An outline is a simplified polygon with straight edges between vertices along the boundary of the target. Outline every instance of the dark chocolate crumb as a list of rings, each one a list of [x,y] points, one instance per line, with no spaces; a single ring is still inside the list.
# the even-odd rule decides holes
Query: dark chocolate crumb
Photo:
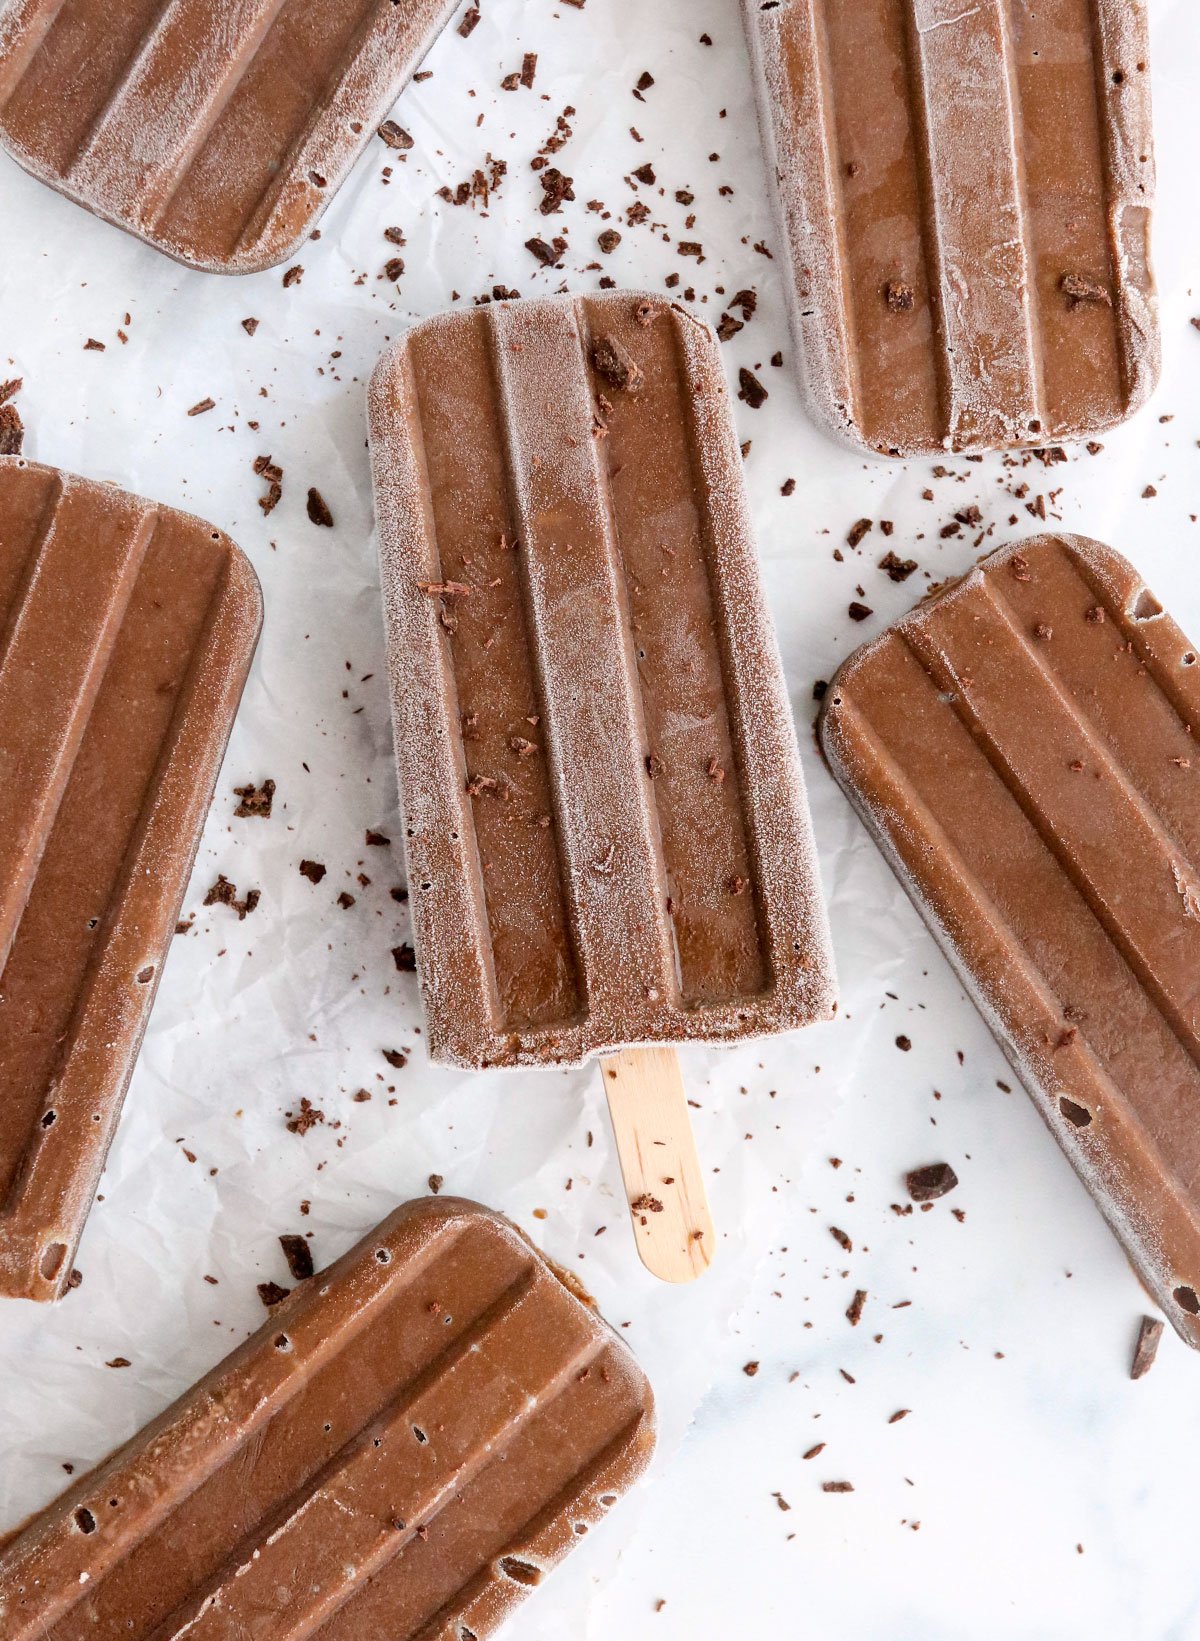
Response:
[[[285,1112],[285,1125],[288,1131],[302,1137],[308,1133],[313,1127],[324,1124],[326,1120],[324,1110],[315,1107],[309,1097],[301,1097],[297,1112]]]
[[[760,409],[769,397],[768,391],[758,378],[749,369],[742,367],[739,371],[739,391],[737,397],[753,410]]]
[[[414,147],[414,140],[411,135],[394,121],[388,119],[378,129],[378,135],[390,149],[406,151]]]
[[[266,1308],[271,1309],[288,1297],[290,1290],[272,1281],[257,1284],[257,1290],[261,1301]]]
[[[1136,1381],[1145,1375],[1154,1364],[1164,1328],[1164,1321],[1144,1316],[1141,1321],[1131,1368],[1131,1379]]]
[[[193,405],[186,413],[188,417],[195,417],[211,410],[215,407],[215,402],[210,396]]]
[[[866,535],[873,527],[873,521],[868,518],[860,518],[851,528],[847,534],[846,543],[852,548],[857,548]]]
[[[282,1234],[279,1238],[280,1244],[293,1279],[298,1282],[309,1279],[314,1273],[314,1264],[310,1245],[306,1238],[297,1234]]]
[[[1112,308],[1112,296],[1108,289],[1102,284],[1077,273],[1069,272],[1063,274],[1060,279],[1060,288],[1067,297],[1072,308],[1082,304],[1101,304]]]
[[[240,801],[234,812],[235,818],[270,818],[276,787],[274,780],[268,778],[259,786],[250,784],[232,789]]]
[[[861,622],[869,618],[873,613],[872,609],[859,601],[851,601],[848,606],[849,618],[856,622]]]
[[[878,567],[887,574],[893,582],[902,583],[919,568],[916,559],[901,559],[890,549],[881,559]]]
[[[415,951],[411,943],[403,943],[392,949],[392,954],[397,971],[403,973],[416,973]]]
[[[302,859],[298,868],[301,874],[315,885],[320,883],[326,875],[327,867],[323,864],[307,859]]]
[[[319,491],[314,487],[309,487],[307,501],[307,511],[309,519],[313,524],[321,527],[332,528],[334,524],[334,519],[330,509]]]
[[[437,1173],[431,1173],[428,1177],[428,1188],[435,1196],[439,1193],[444,1182],[444,1176]]]
[[[866,1290],[858,1289],[854,1294],[845,1314],[851,1326],[857,1326],[861,1319],[868,1295]]]
[[[917,1203],[936,1200],[955,1188],[959,1182],[955,1170],[947,1163],[941,1162],[921,1167],[906,1174],[906,1185],[911,1199]]]
[[[610,334],[605,334],[598,339],[593,349],[592,360],[594,369],[614,388],[632,393],[638,393],[644,384],[644,376],[641,369],[618,338]]]
[[[891,281],[886,285],[884,293],[888,308],[893,312],[897,313],[913,311],[915,305],[915,294],[911,285],[898,281]]]

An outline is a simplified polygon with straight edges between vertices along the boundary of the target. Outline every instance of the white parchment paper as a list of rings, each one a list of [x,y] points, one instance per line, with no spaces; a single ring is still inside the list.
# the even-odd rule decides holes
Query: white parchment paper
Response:
[[[1039,528],[1025,506],[1043,494],[1050,519],[1108,540],[1133,559],[1186,627],[1199,632],[1200,341],[1189,284],[1200,259],[1196,16],[1189,0],[1151,0],[1160,190],[1156,248],[1166,354],[1163,388],[1136,422],[1064,464],[875,465],[824,441],[802,413],[735,0],[482,1],[483,21],[467,40],[450,28],[394,114],[416,141],[405,159],[376,142],[302,254],[303,278],[285,289],[280,270],[236,281],[186,272],[0,163],[0,377],[21,376],[27,455],[202,513],[243,544],[265,585],[267,623],[185,908],[195,925],[175,942],[98,1202],[78,1254],[83,1285],[58,1306],[0,1305],[0,1532],[157,1412],[263,1319],[256,1283],[289,1281],[277,1236],[310,1230],[318,1263],[331,1259],[431,1176],[509,1213],[590,1286],[652,1375],[661,1407],[662,1447],[648,1483],[527,1605],[511,1628],[523,1639],[837,1634],[844,1641],[1200,1636],[1190,1477],[1200,1460],[1200,1364],[1170,1335],[1148,1380],[1128,1382],[1129,1349],[1146,1301],[1116,1244],[1007,1072],[999,1053],[811,748],[812,684],[936,580],[971,562],[974,532],[938,537],[955,512],[978,504],[993,543]],[[628,286],[658,288],[673,273],[715,322],[736,290],[757,291],[758,315],[725,348],[728,366],[754,368],[771,394],[761,411],[738,407],[759,536],[806,764],[842,982],[840,1019],[792,1039],[684,1056],[721,1239],[714,1270],[688,1291],[657,1286],[636,1263],[597,1073],[461,1076],[425,1062],[414,977],[396,972],[390,949],[405,938],[399,852],[363,840],[397,830],[364,423],[364,381],[385,342],[415,320],[503,284],[524,294],[594,287],[603,273]],[[553,162],[574,178],[575,202],[546,218],[531,160],[565,109],[573,135]],[[896,1218],[906,1169],[945,1158],[963,1183],[929,1215]],[[894,520],[891,548],[922,566],[904,587],[881,575],[878,526],[852,552],[845,534],[861,518]],[[491,156],[509,168],[486,208],[439,199]],[[219,872],[263,898],[246,921],[200,901]],[[235,784],[277,781],[272,819],[233,819]],[[252,464],[265,454],[285,469],[283,502],[264,518]],[[566,234],[562,270],[540,268],[523,242]],[[284,1126],[303,1095],[328,1119],[301,1137]],[[534,90],[500,90],[527,50],[539,53]],[[332,531],[306,517],[310,485],[330,504]],[[843,1314],[857,1287],[870,1294],[856,1330]],[[328,866],[319,886],[299,874],[301,858]],[[595,236],[611,226],[624,237],[606,257]],[[407,267],[397,284],[381,271],[399,253]]]

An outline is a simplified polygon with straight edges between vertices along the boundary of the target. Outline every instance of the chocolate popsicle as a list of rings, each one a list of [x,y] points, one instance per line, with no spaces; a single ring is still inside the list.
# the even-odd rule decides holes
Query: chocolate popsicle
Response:
[[[276,265],[298,250],[455,8],[453,0],[198,0],[0,0],[0,142],[25,169],[76,202],[191,267],[214,272],[246,273]]]
[[[982,1011],[1045,1119],[1167,1316],[1187,1342],[1200,1347],[1200,1133],[1194,1117],[1200,1090],[1200,806],[1197,787],[1200,681],[1197,653],[1126,560],[1093,540],[1047,536],[994,552],[847,661],[828,688],[821,739],[832,768]]]
[[[574,1064],[602,1052],[611,1104],[635,1058],[612,1053],[634,1045],[733,1040],[796,1028],[832,1012],[832,966],[791,715],[752,540],[739,450],[717,343],[710,329],[670,302],[615,293],[492,305],[420,324],[386,354],[371,383],[371,430],[395,730],[418,961],[433,1059],[463,1066]],[[639,1247],[676,1215],[677,1168],[639,1170],[622,1154],[639,1232]],[[686,1127],[686,1109],[672,1054],[657,1056],[658,1094]]]
[[[145,1027],[261,623],[261,600],[253,570],[235,545],[205,522],[101,485],[16,459],[0,459],[0,1082],[0,1294],[50,1300],[65,1289]]]
[[[1130,415],[1152,392],[1159,370],[1158,321],[1148,244],[1154,177],[1145,0],[979,0],[743,0],[768,164],[777,188],[797,343],[804,357],[811,408],[828,430],[887,457],[1034,446],[1093,435]]]
[[[202,1641],[485,1641],[638,1478],[654,1450],[654,1411],[650,1388],[624,1344],[561,1274],[508,1221],[468,1201],[425,1199],[402,1207],[337,1263],[299,1286],[263,1327],[172,1407],[22,1529],[0,1553],[0,1633],[9,1641]]]

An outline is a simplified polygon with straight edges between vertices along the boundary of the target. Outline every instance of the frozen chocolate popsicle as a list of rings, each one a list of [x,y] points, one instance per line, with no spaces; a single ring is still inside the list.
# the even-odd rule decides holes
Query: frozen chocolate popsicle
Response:
[[[638,1478],[654,1450],[654,1412],[650,1388],[623,1342],[510,1223],[470,1202],[425,1199],[400,1209],[342,1259],[295,1290],[262,1328],[171,1408],[22,1529],[0,1554],[0,1633],[14,1641],[236,1641],[485,1641]]]
[[[292,255],[309,233],[453,11],[453,0],[197,0],[0,0],[0,143],[32,174],[91,211],[196,269],[243,274],[269,267]]]
[[[1127,562],[1105,546],[1076,537],[1041,537],[994,553],[849,659],[829,686],[820,733],[830,764],[986,1017],[1022,1081],[1166,1314],[1189,1343],[1200,1346],[1200,992],[1200,671],[1195,650]]]
[[[832,969],[791,715],[752,540],[739,450],[717,344],[710,329],[670,302],[615,293],[491,305],[422,323],[386,354],[372,381],[371,430],[397,750],[417,951],[433,1058],[465,1066],[567,1064],[634,1045],[733,1040],[798,1027],[832,1012]],[[679,1194],[675,1167],[629,1174],[630,1199],[653,1205],[636,1217],[650,1236],[662,1230]],[[604,1066],[613,1099],[632,1060],[618,1054]],[[678,1076],[662,1098],[686,1120]],[[660,1090],[672,1079],[674,1056],[659,1055]]]
[[[831,1011],[830,961],[792,719],[756,559],[727,387],[712,330],[671,303],[620,293],[489,305],[422,323],[384,356],[371,385],[371,437],[410,886],[433,1058],[462,1066],[578,1063],[593,1053],[648,1042],[735,1039],[799,1027]]]
[[[815,414],[828,429],[884,456],[1036,446],[1091,435],[1124,419],[1146,399],[1158,378],[1158,324],[1148,241],[1154,179],[1145,0],[978,0],[743,0],[769,168],[777,186],[796,332]]]
[[[0,459],[0,1084],[0,1294],[48,1300],[63,1292],[132,1072],[259,630],[262,606],[255,576],[236,546],[210,525],[119,491],[16,459]]]

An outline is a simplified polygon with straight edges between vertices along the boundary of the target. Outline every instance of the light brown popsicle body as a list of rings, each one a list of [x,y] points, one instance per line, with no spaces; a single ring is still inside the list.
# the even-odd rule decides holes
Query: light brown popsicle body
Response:
[[[788,252],[794,321],[814,412],[827,428],[883,456],[1035,446],[1092,435],[1124,419],[1146,399],[1158,377],[1158,324],[1148,245],[1154,178],[1145,0],[742,0],[759,89],[761,123]]]
[[[1182,1337],[1200,1346],[1200,750],[1200,666],[1196,651],[1123,558],[1097,543],[1073,537],[1043,537],[998,551],[848,660],[829,686],[820,734],[829,762],[987,1018],[1052,1130]]]
[[[734,1038],[797,1027],[831,1010],[831,966],[791,718],[750,532],[738,449],[715,337],[674,305],[618,294],[495,305],[419,325],[380,363],[371,388],[371,428],[397,745],[418,955],[434,1057],[465,1065],[571,1062],[622,1044]],[[610,344],[635,367],[633,384],[619,387],[594,362]]]
[[[426,1199],[402,1207],[336,1264],[300,1285],[256,1334],[171,1408],[19,1532],[0,1553],[0,1631],[8,1641],[363,1641],[484,1641],[637,1479],[654,1450],[651,1390],[622,1342],[510,1223],[470,1202]]]
[[[198,519],[42,466],[0,459],[0,965],[0,1293],[48,1300],[63,1290],[131,1074],[259,629],[262,605],[253,571],[231,541]]]
[[[297,251],[454,9],[452,0],[190,0],[0,0],[0,142],[30,172],[77,202],[190,266],[216,272],[251,272],[274,265]]]

